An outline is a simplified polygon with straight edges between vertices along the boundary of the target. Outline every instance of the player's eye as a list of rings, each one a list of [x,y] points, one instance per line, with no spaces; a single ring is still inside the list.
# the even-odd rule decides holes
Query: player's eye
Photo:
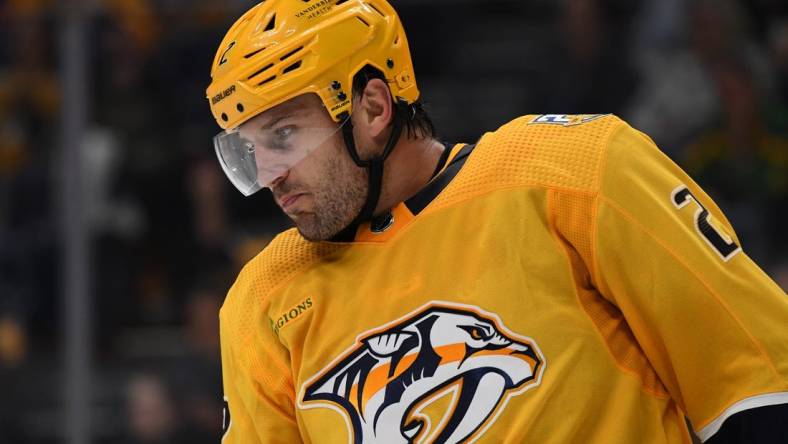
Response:
[[[291,136],[293,132],[294,128],[292,126],[289,126],[285,127],[279,128],[275,130],[276,137],[281,140],[284,140]]]
[[[293,125],[284,126],[272,129],[266,138],[267,141],[265,145],[272,150],[283,151],[290,149],[293,143],[293,139],[295,135],[296,129]]]

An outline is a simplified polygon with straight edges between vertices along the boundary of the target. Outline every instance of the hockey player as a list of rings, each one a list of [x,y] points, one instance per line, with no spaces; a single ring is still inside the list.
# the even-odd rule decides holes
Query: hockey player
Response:
[[[384,0],[267,0],[248,11],[229,31],[217,53],[207,94],[213,114],[224,131],[214,139],[218,158],[229,179],[246,196],[268,187],[297,228],[284,232],[243,269],[220,311],[223,373],[226,402],[224,443],[452,443],[467,442],[690,443],[686,419],[704,442],[785,443],[788,412],[788,297],[746,255],[729,223],[709,197],[644,135],[612,115],[540,115],[520,117],[470,144],[444,144],[435,139],[429,119],[423,111],[405,33],[393,8]]]

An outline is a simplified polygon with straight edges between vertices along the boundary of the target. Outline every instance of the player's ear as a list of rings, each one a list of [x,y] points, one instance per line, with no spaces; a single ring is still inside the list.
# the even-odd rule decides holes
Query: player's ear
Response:
[[[358,120],[354,119],[353,125],[360,129],[372,139],[376,142],[383,143],[387,140],[389,132],[388,130],[393,118],[394,111],[392,103],[391,94],[387,84],[381,79],[374,78],[369,81],[363,91],[358,100],[354,114]]]

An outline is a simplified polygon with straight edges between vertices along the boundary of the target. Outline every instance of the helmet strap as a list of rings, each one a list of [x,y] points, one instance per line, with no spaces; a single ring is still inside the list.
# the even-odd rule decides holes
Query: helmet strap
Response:
[[[381,196],[385,161],[389,157],[401,136],[404,122],[407,117],[408,104],[402,100],[397,100],[392,130],[388,140],[381,154],[369,160],[362,160],[356,147],[352,122],[347,113],[340,116],[340,120],[347,120],[342,129],[346,148],[350,156],[358,167],[366,168],[368,173],[368,191],[366,201],[360,212],[350,224],[338,234],[337,238],[353,238],[359,225],[372,219]]]

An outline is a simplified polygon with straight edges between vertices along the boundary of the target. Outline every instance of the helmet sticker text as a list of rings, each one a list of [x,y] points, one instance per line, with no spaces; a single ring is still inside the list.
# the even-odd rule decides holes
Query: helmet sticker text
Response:
[[[213,105],[215,105],[235,93],[236,89],[237,88],[233,85],[228,88],[220,93],[214,96],[211,100]]]
[[[322,0],[298,12],[296,15],[297,18],[301,18],[312,19],[320,16],[328,12],[333,8],[335,0]]]

